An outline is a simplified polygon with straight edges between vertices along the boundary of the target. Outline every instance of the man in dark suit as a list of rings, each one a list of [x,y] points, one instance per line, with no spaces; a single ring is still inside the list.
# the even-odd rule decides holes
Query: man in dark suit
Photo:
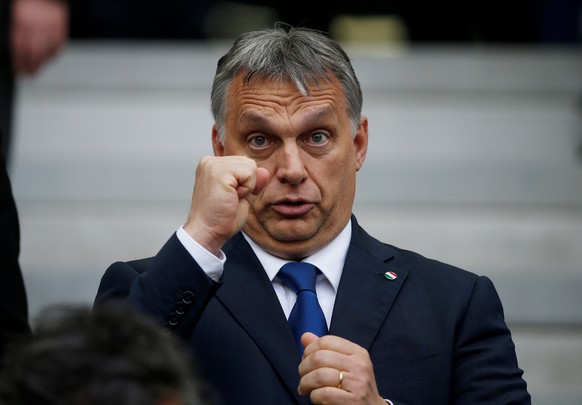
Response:
[[[361,114],[362,92],[348,57],[336,42],[317,32],[278,24],[273,28],[241,35],[227,54],[219,60],[212,92],[214,157],[203,158],[198,167],[189,217],[154,258],[112,265],[102,279],[95,304],[112,299],[125,299],[189,342],[194,349],[204,376],[221,392],[227,404],[530,404],[529,398],[498,296],[489,280],[377,241],[361,229],[352,213],[357,173],[365,160],[368,142],[368,120]],[[315,287],[295,285],[294,277],[306,268],[314,269]],[[319,337],[302,320],[320,313]]]

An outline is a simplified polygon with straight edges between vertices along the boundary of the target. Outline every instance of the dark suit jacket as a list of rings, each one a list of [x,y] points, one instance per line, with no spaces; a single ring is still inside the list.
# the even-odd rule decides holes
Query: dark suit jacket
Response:
[[[353,218],[352,238],[338,291],[329,333],[344,337],[366,348],[371,355],[380,394],[398,403],[415,404],[530,404],[530,399],[517,362],[513,343],[504,320],[501,303],[490,280],[379,242],[367,234]],[[104,275],[97,295],[96,304],[112,298],[126,299],[187,340],[194,349],[202,373],[223,395],[227,404],[309,404],[308,400],[297,395],[299,353],[276,295],[259,261],[242,235],[237,234],[223,247],[227,260],[221,282],[215,283],[205,275],[174,235],[155,257],[138,261],[113,264]],[[389,271],[397,273],[396,280],[389,280],[383,275]]]

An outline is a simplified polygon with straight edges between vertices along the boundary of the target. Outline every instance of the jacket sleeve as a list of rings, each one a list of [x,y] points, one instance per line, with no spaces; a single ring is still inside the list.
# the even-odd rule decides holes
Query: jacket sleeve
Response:
[[[150,316],[167,329],[186,338],[190,335],[197,321],[204,310],[208,302],[214,295],[220,284],[209,278],[185,249],[174,234],[155,257],[131,262],[117,262],[109,267],[102,278],[95,301],[95,306],[111,300],[123,301],[142,312]]]
[[[480,404],[531,404],[531,399],[527,391],[526,384],[522,377],[523,372],[518,366],[514,344],[505,321],[501,301],[492,283],[487,277],[480,277],[476,282],[464,316],[459,326],[455,343],[453,363],[453,393],[454,403],[459,405]]]

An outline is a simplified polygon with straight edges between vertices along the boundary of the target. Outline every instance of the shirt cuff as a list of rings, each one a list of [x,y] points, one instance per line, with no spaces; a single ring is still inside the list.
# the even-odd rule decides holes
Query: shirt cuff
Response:
[[[208,251],[197,242],[184,230],[183,225],[176,231],[176,235],[181,243],[206,274],[213,280],[218,282],[222,274],[226,257],[222,249],[220,252],[220,257],[218,257]]]

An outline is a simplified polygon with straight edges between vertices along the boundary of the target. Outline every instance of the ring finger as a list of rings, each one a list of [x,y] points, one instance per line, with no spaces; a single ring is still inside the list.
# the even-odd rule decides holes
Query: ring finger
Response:
[[[316,389],[324,387],[328,387],[346,390],[349,385],[348,378],[348,373],[345,371],[341,371],[334,368],[325,368],[327,367],[314,370],[308,373],[301,378],[300,385],[300,391],[302,394],[306,394]]]

